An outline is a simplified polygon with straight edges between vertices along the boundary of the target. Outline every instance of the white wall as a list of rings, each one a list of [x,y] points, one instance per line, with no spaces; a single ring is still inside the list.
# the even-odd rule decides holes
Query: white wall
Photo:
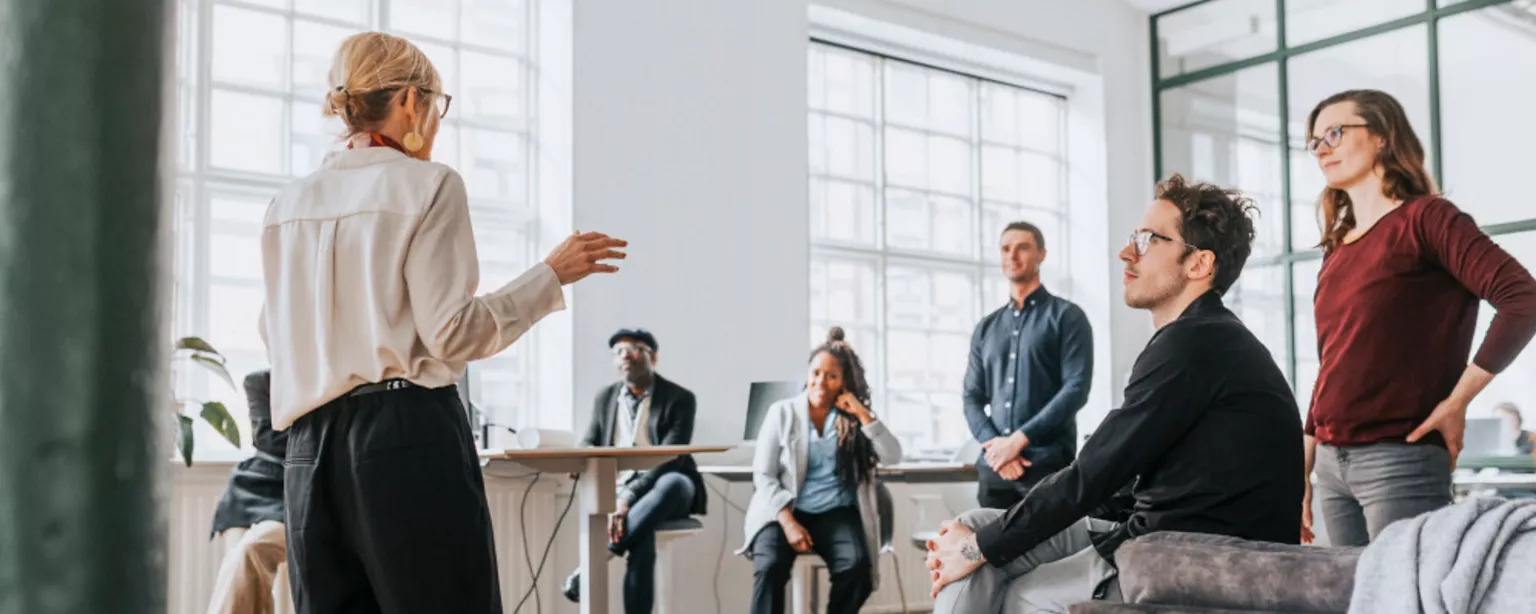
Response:
[[[604,343],[613,330],[626,326],[647,326],[659,336],[661,372],[693,389],[700,401],[696,443],[733,443],[740,440],[746,391],[750,380],[797,378],[808,347],[808,248],[805,45],[810,32],[806,4],[792,1],[722,2],[715,0],[580,0],[574,11],[574,227],[602,231],[630,240],[630,257],[618,275],[582,282],[572,292],[576,408],[573,428],[587,424],[593,392],[616,378]],[[928,0],[823,0],[817,4],[1102,76],[1098,107],[1074,121],[1074,147],[1102,152],[1097,182],[1072,182],[1099,210],[1073,213],[1075,245],[1093,245],[1093,252],[1071,256],[1094,267],[1080,282],[1109,325],[1096,330],[1098,353],[1107,373],[1096,382],[1093,412],[1101,413],[1119,398],[1125,375],[1151,329],[1144,315],[1126,310],[1120,300],[1119,268],[1113,254],[1151,196],[1149,75],[1146,15],[1115,0]],[[715,612],[711,584],[718,568],[723,612],[745,611],[751,576],[750,564],[728,553],[740,545],[740,515],[714,496],[705,533],[678,544],[679,577],[686,580],[674,612]],[[925,603],[918,559],[906,544],[899,544],[910,600]],[[576,562],[571,548],[559,547],[549,580],[559,580]],[[871,602],[872,610],[897,605],[888,561],[886,584]],[[944,489],[950,505],[974,505],[974,488],[963,486]],[[901,504],[897,533],[905,533],[912,511]],[[737,484],[730,494],[744,506],[751,489]]]
[[[805,42],[809,34],[804,6],[791,2],[718,3],[703,0],[635,3],[618,0],[576,2],[574,69],[574,226],[609,232],[631,241],[630,258],[619,275],[580,283],[573,292],[576,429],[587,423],[591,394],[615,377],[606,349],[606,336],[621,326],[647,326],[659,336],[662,373],[685,383],[699,395],[701,414],[695,441],[729,443],[740,439],[740,408],[750,380],[796,377],[807,345],[808,259],[805,129]],[[1113,396],[1094,411],[1118,401],[1125,374],[1151,329],[1144,315],[1125,309],[1119,299],[1119,264],[1112,256],[1151,195],[1149,87],[1145,14],[1114,0],[996,2],[984,0],[825,0],[825,6],[1098,73],[1103,77],[1103,124],[1108,183],[1100,188],[1110,206],[1106,216],[1073,216],[1100,223],[1073,232],[1097,233],[1109,254],[1072,254],[1072,258],[1100,259],[1110,330],[1095,331],[1106,344],[1110,381],[1095,382]]]
[[[618,275],[577,284],[573,296],[577,428],[587,424],[593,393],[616,378],[605,341],[619,327],[644,326],[658,335],[660,372],[683,383],[698,395],[700,416],[694,438],[699,443],[740,441],[746,389],[752,379],[793,379],[799,373],[809,328],[805,6],[794,2],[764,2],[585,0],[575,3],[574,102],[575,227],[604,231],[630,241],[629,258]]]

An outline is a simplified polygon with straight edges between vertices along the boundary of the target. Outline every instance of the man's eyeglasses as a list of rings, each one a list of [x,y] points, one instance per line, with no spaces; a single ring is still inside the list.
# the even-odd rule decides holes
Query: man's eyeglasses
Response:
[[[1153,238],[1172,243],[1184,245],[1189,250],[1199,250],[1199,247],[1150,230],[1143,229],[1132,232],[1128,244],[1133,247],[1135,252],[1138,257],[1144,257],[1149,249],[1151,242]]]
[[[1343,125],[1337,125],[1330,127],[1324,131],[1322,138],[1312,137],[1307,139],[1306,146],[1307,150],[1313,155],[1317,155],[1319,147],[1325,143],[1331,148],[1337,147],[1341,142],[1345,129],[1350,128],[1368,128],[1367,124],[1347,124]]]
[[[648,353],[652,351],[649,346],[641,343],[620,343],[612,346],[612,352],[615,357],[620,357],[631,354],[640,355]]]

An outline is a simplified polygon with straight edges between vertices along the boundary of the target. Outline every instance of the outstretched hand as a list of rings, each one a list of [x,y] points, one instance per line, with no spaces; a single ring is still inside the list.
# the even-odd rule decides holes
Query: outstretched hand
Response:
[[[546,257],[545,262],[553,269],[561,285],[569,285],[595,273],[612,273],[618,271],[618,267],[604,261],[625,259],[627,254],[617,248],[627,247],[627,242],[598,232],[574,234],[567,238]]]

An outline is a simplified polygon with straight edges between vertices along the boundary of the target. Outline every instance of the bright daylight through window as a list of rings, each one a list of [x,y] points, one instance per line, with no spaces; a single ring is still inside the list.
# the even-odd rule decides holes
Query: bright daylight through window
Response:
[[[1051,251],[1041,275],[1050,291],[1070,295],[1066,222],[1066,101],[1059,96],[834,45],[812,41],[809,50],[809,104],[812,345],[822,343],[830,326],[841,326],[868,369],[875,408],[912,454],[931,454],[953,449],[970,437],[960,404],[972,329],[980,317],[1007,302],[1008,285],[998,269],[998,238],[1005,224],[1022,219],[1041,227]]]
[[[235,380],[268,364],[256,324],[262,301],[259,235],[267,200],[283,185],[316,169],[343,130],[339,121],[321,118],[321,103],[332,55],[343,38],[362,30],[379,30],[406,35],[433,59],[455,101],[434,147],[434,159],[456,168],[466,179],[481,265],[481,289],[499,287],[533,264],[537,214],[534,198],[538,141],[534,89],[538,65],[538,0],[185,0],[180,3],[175,76],[178,167],[175,201],[174,333],[204,337],[227,356]],[[516,413],[532,405],[536,384],[531,357],[536,336],[493,358],[473,364],[468,383],[474,404],[498,423],[516,424]],[[224,401],[243,429],[248,428],[244,395],[195,368],[177,370],[178,395]],[[210,448],[228,444],[200,435]]]

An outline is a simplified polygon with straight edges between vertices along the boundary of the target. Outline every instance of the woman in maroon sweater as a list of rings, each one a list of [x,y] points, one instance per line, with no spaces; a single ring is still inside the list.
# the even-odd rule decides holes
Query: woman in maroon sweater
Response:
[[[1308,146],[1327,180],[1319,201],[1324,257],[1316,288],[1314,303],[1321,366],[1305,428],[1307,475],[1316,467],[1318,502],[1333,546],[1365,545],[1390,523],[1447,505],[1451,500],[1451,471],[1461,446],[1468,403],[1519,354],[1536,331],[1536,279],[1478,228],[1472,218],[1438,195],[1424,164],[1424,151],[1400,104],[1387,93],[1353,89],[1321,101],[1307,118]],[[1480,298],[1493,304],[1496,313],[1486,337],[1468,365]],[[1303,538],[1310,541],[1312,488],[1308,488],[1303,511]]]

